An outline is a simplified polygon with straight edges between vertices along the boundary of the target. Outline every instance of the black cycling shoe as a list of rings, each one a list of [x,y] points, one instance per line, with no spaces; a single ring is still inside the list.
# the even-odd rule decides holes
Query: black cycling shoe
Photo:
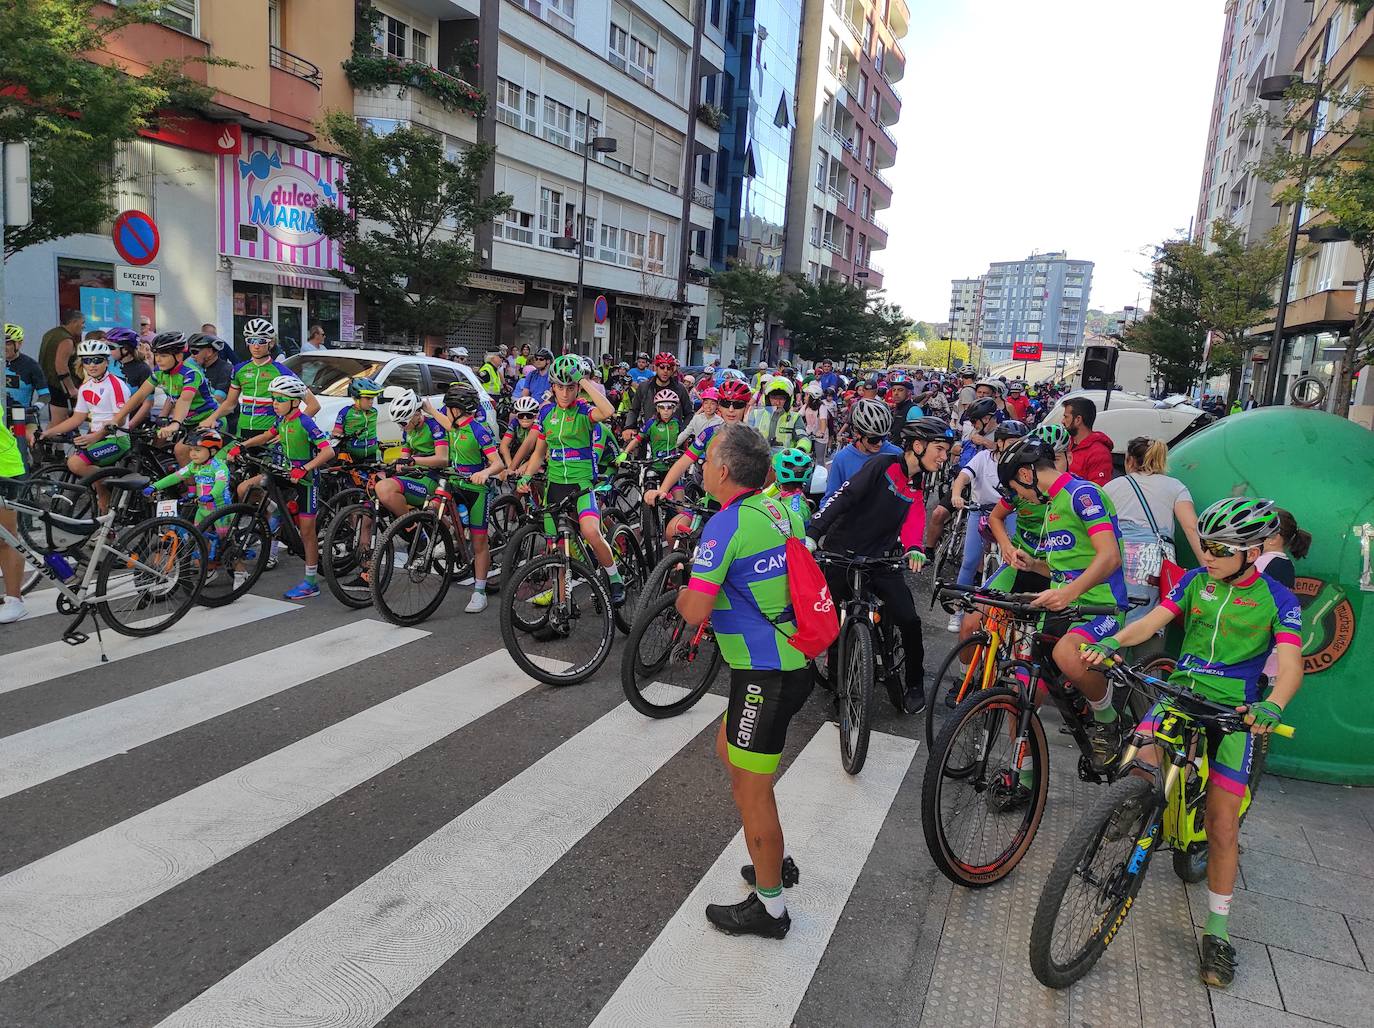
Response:
[[[752,893],[744,900],[735,904],[709,904],[706,909],[706,917],[716,928],[730,935],[752,934],[767,938],[783,939],[789,931],[791,923],[790,917],[785,910],[780,918],[775,918],[768,913],[765,906],[756,893]]]
[[[792,857],[786,856],[783,861],[781,867],[781,883],[784,888],[791,888],[799,882],[799,869]],[[747,864],[742,866],[740,870],[741,876],[750,886],[756,886],[756,876],[753,864]]]
[[[1236,968],[1236,952],[1229,942],[1212,935],[1204,935],[1202,939],[1200,965],[1200,979],[1206,985],[1219,988],[1226,988],[1233,982]]]
[[[905,690],[902,705],[903,712],[909,715],[915,715],[924,711],[926,704],[926,699],[923,688],[919,686],[914,686]]]
[[[622,607],[626,600],[626,590],[623,582],[609,582],[609,589],[610,599],[613,607]]]
[[[1122,724],[1119,718],[1110,722],[1102,722],[1092,721],[1085,726],[1091,748],[1093,765],[1096,770],[1103,772],[1115,766],[1119,758],[1122,738]]]

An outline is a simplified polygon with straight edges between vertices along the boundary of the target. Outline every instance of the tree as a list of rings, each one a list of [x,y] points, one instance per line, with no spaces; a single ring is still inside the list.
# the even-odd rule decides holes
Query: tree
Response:
[[[1332,410],[1343,417],[1349,409],[1352,379],[1359,368],[1370,363],[1374,346],[1374,312],[1369,305],[1369,282],[1374,273],[1374,166],[1362,159],[1331,171],[1317,180],[1309,192],[1309,203],[1327,212],[1332,223],[1347,232],[1360,257],[1362,269],[1355,319],[1346,338],[1346,348],[1340,365],[1333,376]]]
[[[868,332],[874,342],[873,352],[880,362],[886,366],[911,361],[913,333],[917,325],[906,317],[900,308],[884,300],[876,300],[871,303],[868,314],[869,324]]]
[[[476,263],[470,240],[476,228],[506,212],[512,202],[509,195],[480,196],[481,171],[492,157],[493,147],[476,144],[449,161],[440,139],[418,128],[402,127],[380,136],[344,112],[332,112],[323,119],[320,133],[341,151],[348,163],[347,180],[337,183],[341,197],[346,197],[350,210],[331,203],[316,210],[322,233],[340,244],[342,258],[353,270],[330,272],[377,311],[387,331],[417,335],[446,335],[472,308],[458,297]]]
[[[135,139],[140,129],[151,127],[175,109],[198,110],[210,102],[212,91],[187,79],[178,61],[166,61],[135,77],[118,64],[90,62],[84,55],[101,49],[104,38],[130,25],[155,21],[157,4],[124,4],[94,17],[95,0],[8,0],[0,5],[0,84],[0,142],[29,142],[32,212],[30,224],[6,231],[5,258],[36,244],[74,234],[93,232],[116,213],[111,203],[119,144]]]
[[[863,288],[837,281],[811,282],[798,275],[793,291],[788,297],[783,317],[784,324],[791,336],[793,354],[801,359],[818,360],[824,357],[835,359],[856,360],[876,350],[883,343],[872,335],[874,324],[871,308],[873,295]]]
[[[969,361],[970,352],[967,344],[956,340],[943,339],[927,343],[923,346],[918,346],[911,356],[912,362],[935,369],[957,369]]]
[[[914,326],[913,332],[915,340],[921,343],[933,343],[939,340],[939,335],[932,324],[924,321],[917,321]]]
[[[746,333],[749,352],[768,323],[779,315],[785,305],[786,289],[784,280],[776,274],[743,262],[731,261],[726,271],[711,275],[711,287],[719,295],[722,312],[722,326],[728,330],[742,330]]]

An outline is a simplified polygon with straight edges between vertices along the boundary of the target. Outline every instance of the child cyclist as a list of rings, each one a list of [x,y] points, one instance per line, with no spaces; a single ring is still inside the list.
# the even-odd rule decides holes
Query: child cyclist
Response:
[[[629,440],[617,463],[628,457],[642,444],[646,444],[649,457],[653,462],[652,467],[661,480],[667,473],[678,452],[678,437],[685,430],[680,418],[680,404],[678,394],[672,389],[658,390],[655,396],[655,416],[645,421],[639,432]],[[680,494],[681,489],[679,485],[673,489],[673,496]]]
[[[178,427],[195,428],[210,420],[217,407],[210,385],[204,374],[196,364],[185,360],[185,336],[179,332],[164,332],[154,337],[151,343],[156,369],[129,397],[114,414],[109,424],[119,428],[131,414],[139,411],[160,387],[168,400],[162,412],[172,420],[157,431],[160,439],[167,439],[174,435]],[[182,464],[189,463],[189,448],[181,442],[175,444],[174,451],[177,461]]]
[[[814,466],[811,454],[798,448],[788,448],[773,454],[771,461],[774,474],[774,482],[763,490],[763,495],[778,499],[806,525],[814,511],[804,494],[810,482]]]
[[[1205,806],[1209,914],[1201,946],[1200,975],[1204,984],[1226,988],[1234,978],[1237,953],[1229,941],[1227,924],[1238,863],[1239,818],[1248,805],[1262,761],[1255,760],[1257,744],[1261,751],[1303,681],[1300,603],[1288,589],[1254,568],[1266,540],[1279,531],[1279,512],[1270,500],[1230,497],[1210,505],[1197,520],[1204,567],[1190,570],[1160,604],[1139,620],[1084,648],[1083,662],[1095,667],[1124,647],[1140,644],[1182,616],[1184,633],[1179,662],[1169,681],[1244,712],[1250,733],[1209,734],[1207,742],[1210,769]],[[1173,712],[1166,698],[1155,705],[1138,730],[1149,735]],[[1272,648],[1279,668],[1269,698],[1261,699],[1261,671]],[[1141,761],[1156,763],[1154,746],[1140,749]]]
[[[577,496],[577,513],[581,534],[599,563],[608,573],[612,603],[617,606],[625,602],[625,586],[610,549],[602,536],[599,512],[593,490],[595,475],[594,437],[597,424],[614,419],[615,410],[602,392],[584,375],[577,354],[563,354],[553,361],[550,373],[554,401],[543,406],[532,430],[533,451],[518,482],[519,492],[528,493],[531,478],[539,473],[546,461],[548,465],[544,504],[547,509],[573,495]],[[546,517],[546,532],[552,533],[553,527]]]
[[[282,457],[290,464],[290,477],[296,487],[295,518],[305,552],[305,572],[303,581],[284,594],[285,599],[303,599],[318,596],[320,592],[317,582],[318,546],[315,527],[318,499],[318,469],[334,459],[334,451],[325,435],[301,408],[309,390],[296,376],[284,375],[273,379],[268,388],[272,400],[276,422],[270,429],[242,441],[242,449],[278,443]],[[236,446],[229,451],[230,458],[238,454],[241,446]],[[244,483],[249,488],[261,481],[260,477]]]
[[[516,454],[520,452],[530,434],[536,420],[540,404],[533,396],[520,396],[514,400],[511,418],[505,431],[501,436],[499,448],[504,467],[501,477],[506,478],[512,472],[519,473],[520,467],[516,463]]]
[[[232,502],[229,467],[220,456],[224,438],[216,429],[202,429],[189,442],[190,460],[188,464],[144,488],[143,495],[151,497],[160,490],[168,489],[175,485],[190,485],[197,504],[193,522],[200,527],[218,511]],[[219,539],[210,538],[212,566],[216,562]],[[247,576],[245,571],[235,569],[236,587]],[[226,525],[217,529],[222,534],[228,530]]]
[[[373,462],[379,459],[380,451],[377,432],[378,418],[376,399],[382,391],[380,385],[367,377],[356,377],[349,382],[348,391],[351,403],[340,410],[331,433],[331,443],[339,454],[357,462]]]
[[[468,511],[468,527],[473,549],[474,591],[465,609],[466,613],[480,613],[487,608],[487,578],[491,564],[487,525],[488,478],[503,468],[494,437],[480,417],[482,406],[476,389],[463,378],[449,386],[445,394],[445,406],[438,414],[438,420],[447,427],[450,455],[454,471],[466,477],[453,482],[452,490],[455,502],[465,505]]]
[[[404,516],[410,507],[422,507],[432,495],[438,483],[438,476],[450,465],[448,432],[437,419],[424,411],[420,400],[413,390],[405,389],[389,401],[388,414],[402,429],[403,445],[401,463],[405,465],[406,474],[389,477],[378,482],[375,491],[378,502],[396,517]]]
[[[40,434],[44,439],[70,431],[90,420],[91,432],[76,439],[77,449],[67,460],[67,467],[76,476],[83,477],[94,467],[109,467],[121,461],[130,448],[129,436],[117,435],[110,439],[104,439],[107,426],[133,393],[128,384],[110,373],[110,347],[104,340],[85,340],[76,345],[76,353],[85,376],[79,387],[73,415],[50,426]],[[96,489],[101,511],[108,508],[108,490],[97,482]]]

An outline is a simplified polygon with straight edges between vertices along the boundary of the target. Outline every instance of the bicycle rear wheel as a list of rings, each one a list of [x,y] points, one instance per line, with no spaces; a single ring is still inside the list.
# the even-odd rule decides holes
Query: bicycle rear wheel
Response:
[[[429,510],[416,510],[408,513],[395,521],[383,532],[372,555],[370,592],[373,604],[390,623],[405,626],[412,626],[423,622],[433,615],[446,596],[458,565],[456,546],[449,526]]]
[[[1123,924],[1146,873],[1160,827],[1151,781],[1128,774],[1098,793],[1095,803],[1080,821],[1057,856],[1039,899],[1031,928],[1029,952],[1031,968],[1038,981],[1051,988],[1062,989],[1081,979],[1096,963]]]
[[[1021,710],[1019,693],[1008,687],[981,690],[967,698],[945,723],[927,759],[922,788],[923,831],[933,862],[952,882],[967,887],[985,887],[1005,877],[1023,857],[1034,838],[1047,801],[1048,787],[1047,744],[1039,715],[1032,713],[1024,750],[1018,754],[1016,735]]]
[[[671,550],[646,574],[638,602],[639,609],[633,613],[632,621],[637,622],[644,611],[657,601],[658,597],[664,594],[676,594],[678,588],[686,584],[690,567],[690,554],[684,550]]]
[[[859,773],[866,759],[872,719],[874,666],[872,627],[865,617],[849,617],[841,630],[838,674],[836,683],[841,761],[846,772],[852,775]]]
[[[257,506],[252,504],[231,504],[216,511],[200,525],[210,550],[210,564],[200,600],[203,606],[214,607],[226,605],[250,591],[265,569],[270,553],[271,533]]]
[[[627,700],[640,713],[653,718],[665,718],[679,714],[693,706],[712,686],[722,663],[714,635],[708,627],[700,630],[686,623],[676,609],[676,596],[665,594],[657,599],[636,621],[622,653],[621,681]]]
[[[607,536],[607,542],[620,573],[625,590],[625,601],[614,609],[614,618],[617,629],[623,634],[629,635],[633,627],[632,616],[636,610],[646,571],[639,544],[632,529],[626,523],[616,523]]]
[[[937,732],[937,723],[942,724],[958,705],[970,693],[991,684],[983,682],[987,647],[990,640],[988,634],[980,631],[972,635],[966,640],[956,644],[944,659],[927,689],[927,705],[925,713],[925,736],[928,752],[933,748]]]
[[[320,543],[320,571],[331,593],[344,605],[356,609],[364,609],[372,604],[370,573],[375,546],[387,525],[370,503],[357,503],[339,510]],[[394,565],[387,564],[382,570],[389,575]]]
[[[534,679],[554,686],[579,683],[596,673],[608,657],[616,634],[609,594],[602,573],[583,562],[555,553],[537,559],[519,568],[506,582],[501,595],[501,628],[504,645],[518,666]],[[535,630],[527,631],[517,625],[539,624]]]
[[[106,624],[120,634],[138,637],[155,635],[174,624],[196,603],[205,580],[208,562],[208,547],[204,537],[193,524],[177,517],[161,517],[142,522],[122,532],[102,560],[96,576],[97,613]]]

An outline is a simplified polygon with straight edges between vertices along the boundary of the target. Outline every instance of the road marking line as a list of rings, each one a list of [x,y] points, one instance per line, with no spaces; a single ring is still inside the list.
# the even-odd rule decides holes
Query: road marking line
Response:
[[[56,613],[58,596],[62,595],[56,587],[45,587],[36,590],[24,596],[23,600],[26,608],[25,622]]]
[[[867,762],[860,776],[850,776],[840,767],[836,727],[828,722],[815,734],[778,782],[777,798],[789,848],[803,869],[800,885],[786,892],[792,926],[784,942],[727,936],[710,925],[703,913],[708,902],[733,902],[748,895],[738,869],[750,860],[741,832],[736,835],[597,1016],[592,1027],[742,1024],[758,1027],[790,1026],[917,749],[915,741],[872,732]]]
[[[14,871],[0,879],[0,981],[147,902],[508,702],[536,685],[502,650],[474,661]]]
[[[67,773],[130,750],[286,690],[340,670],[365,659],[427,636],[429,632],[398,628],[371,618],[264,652],[0,739],[0,799]]]
[[[333,1028],[371,1028],[458,951],[676,753],[723,713],[726,698],[708,694],[694,707],[674,719],[647,720],[623,703],[480,801],[396,861],[167,1018],[162,1026],[326,1024]]]
[[[248,595],[225,608],[214,609],[195,607],[170,628],[154,636],[138,638],[120,635],[103,626],[105,649],[111,663],[281,614],[301,609],[298,605],[265,597]],[[70,646],[60,640],[4,656],[4,672],[0,679],[0,695],[67,675],[108,666],[100,662],[95,633],[90,630],[91,640],[79,647]]]

